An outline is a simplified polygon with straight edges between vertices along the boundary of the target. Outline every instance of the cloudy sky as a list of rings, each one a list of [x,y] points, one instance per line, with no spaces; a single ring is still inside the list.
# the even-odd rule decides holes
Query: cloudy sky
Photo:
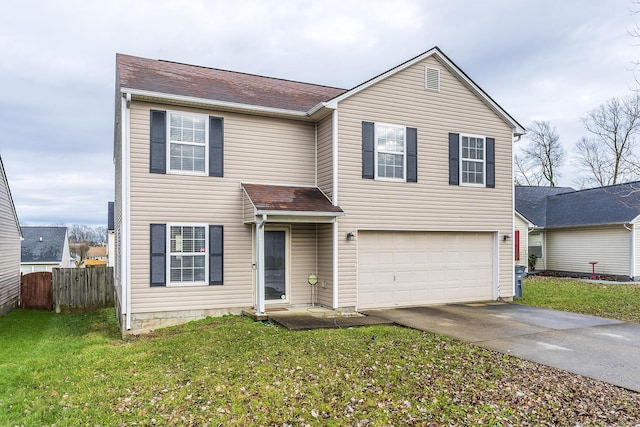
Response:
[[[635,83],[630,67],[640,56],[640,41],[627,34],[640,16],[632,16],[630,0],[482,0],[397,0],[389,1],[215,0],[38,1],[22,0],[3,3],[0,24],[0,150],[20,220],[24,225],[71,224],[106,225],[107,201],[114,199],[112,151],[115,61],[116,52],[347,88],[352,87],[437,45],[466,73],[524,126],[534,120],[548,120],[555,126],[568,152],[585,132],[579,118],[611,97],[627,95]],[[564,167],[561,185],[574,185],[571,166]]]

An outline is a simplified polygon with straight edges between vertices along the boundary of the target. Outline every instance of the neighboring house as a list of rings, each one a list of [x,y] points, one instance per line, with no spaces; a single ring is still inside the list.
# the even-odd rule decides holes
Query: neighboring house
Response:
[[[107,266],[107,253],[108,249],[106,245],[102,246],[95,246],[89,247],[87,253],[87,257],[84,263],[85,267]]]
[[[20,257],[21,231],[1,156],[0,159],[0,315],[4,314],[17,307],[20,293]]]
[[[115,254],[116,256],[115,247],[115,240],[114,217],[114,202],[108,202],[108,211],[107,234],[107,267],[115,267]]]
[[[636,248],[640,249],[640,237],[636,230],[640,213],[640,182],[629,183],[577,191],[571,188],[515,186],[516,230],[520,230],[521,261],[516,264],[526,265],[527,254],[534,253],[539,257],[535,269],[541,270],[590,274],[592,270],[591,262],[596,262],[595,273],[636,278],[640,276],[640,253]],[[527,235],[528,243],[522,240]]]
[[[45,271],[51,272],[55,268],[69,268],[73,267],[71,259],[67,231],[67,227],[31,226],[21,226],[23,238],[21,249],[21,260],[20,271],[24,274]]]
[[[250,307],[263,314],[268,307],[318,304],[341,311],[483,300],[512,299],[514,292],[513,251],[512,140],[525,130],[436,47],[349,90],[118,54],[115,126],[116,197],[115,204],[117,310],[123,332],[138,332],[207,316],[238,312]],[[307,282],[313,273],[318,279],[315,291]]]
[[[106,264],[107,258],[107,253],[108,249],[106,245],[99,246],[91,246],[89,247],[86,255],[86,259],[89,260],[105,261]]]

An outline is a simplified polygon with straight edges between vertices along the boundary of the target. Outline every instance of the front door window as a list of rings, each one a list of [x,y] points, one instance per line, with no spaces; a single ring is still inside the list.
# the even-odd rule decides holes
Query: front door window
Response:
[[[286,257],[286,231],[265,231],[265,300],[286,300],[286,267],[285,263]]]

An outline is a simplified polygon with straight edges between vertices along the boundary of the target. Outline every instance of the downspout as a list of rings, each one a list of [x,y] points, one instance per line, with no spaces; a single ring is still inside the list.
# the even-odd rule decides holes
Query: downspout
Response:
[[[630,232],[630,277],[632,281],[635,280],[635,266],[636,262],[635,257],[635,228],[634,224],[630,224],[629,228],[626,223],[622,225]]]
[[[265,274],[264,265],[264,254],[265,250],[264,245],[264,227],[267,220],[267,215],[264,214],[256,216],[256,262],[257,266],[256,275],[256,300],[257,298],[256,310],[258,315],[265,315],[265,293],[264,272]]]
[[[121,243],[121,279],[123,304],[125,319],[125,328],[131,331],[131,294],[130,271],[130,116],[131,94],[127,92],[122,99],[122,145],[121,149],[122,153],[122,187],[121,191],[122,197],[122,202]]]
[[[332,179],[333,182],[332,195],[333,206],[338,206],[338,110],[334,108],[332,115],[332,170],[333,174]],[[337,218],[334,218],[333,227],[333,263],[333,275],[332,279],[333,285],[333,299],[332,308],[335,309],[339,308],[338,293],[338,222]]]

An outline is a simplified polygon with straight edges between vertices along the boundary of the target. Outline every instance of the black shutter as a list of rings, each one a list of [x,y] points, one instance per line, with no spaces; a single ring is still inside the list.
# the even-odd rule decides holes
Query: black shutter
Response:
[[[151,110],[150,115],[150,173],[166,173],[166,111]]]
[[[224,259],[223,250],[223,240],[224,234],[222,225],[209,225],[209,285],[223,285],[223,257]]]
[[[495,188],[495,138],[486,138],[486,187],[491,188]]]
[[[224,155],[223,117],[215,117],[211,116],[209,119],[210,126],[209,127],[209,176],[223,177]]]
[[[375,125],[371,122],[362,122],[362,178],[369,179],[374,179],[374,172],[375,156],[374,143]]]
[[[459,156],[459,134],[455,133],[449,133],[449,185],[459,185],[459,169],[460,165]]]
[[[150,286],[166,286],[166,224],[150,224]]]
[[[406,161],[407,165],[407,169],[406,182],[417,182],[417,128],[407,128],[406,133],[407,160]]]

